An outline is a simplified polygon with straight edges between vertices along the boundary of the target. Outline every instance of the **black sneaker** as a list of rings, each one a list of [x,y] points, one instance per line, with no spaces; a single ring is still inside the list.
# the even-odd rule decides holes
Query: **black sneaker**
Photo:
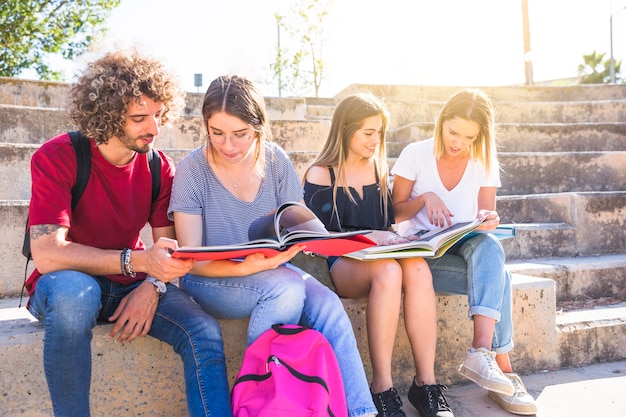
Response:
[[[421,417],[453,417],[453,413],[446,400],[442,391],[448,390],[446,386],[437,384],[417,386],[414,381],[408,392],[408,400],[418,411]]]
[[[372,397],[378,412],[378,417],[406,417],[406,414],[401,410],[402,402],[395,387],[386,391],[374,394],[372,392]]]

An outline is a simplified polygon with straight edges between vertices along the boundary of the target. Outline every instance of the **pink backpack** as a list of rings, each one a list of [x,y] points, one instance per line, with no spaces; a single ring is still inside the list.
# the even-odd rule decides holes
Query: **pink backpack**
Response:
[[[341,375],[334,352],[330,344],[321,333],[310,328],[293,325],[275,325],[256,339],[245,351],[241,368],[233,387],[232,393],[233,417],[312,417],[316,416],[347,417],[346,399]]]

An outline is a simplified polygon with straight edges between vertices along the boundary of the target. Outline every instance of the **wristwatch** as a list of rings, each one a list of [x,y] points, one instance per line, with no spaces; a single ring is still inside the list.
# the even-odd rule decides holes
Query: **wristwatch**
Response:
[[[163,282],[153,277],[148,276],[145,280],[153,284],[159,294],[160,295],[165,294],[167,290],[166,284]]]

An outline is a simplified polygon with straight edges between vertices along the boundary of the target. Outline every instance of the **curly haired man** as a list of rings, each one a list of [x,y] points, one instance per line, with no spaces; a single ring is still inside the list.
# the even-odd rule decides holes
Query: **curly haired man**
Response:
[[[45,326],[43,363],[55,417],[90,415],[91,346],[92,332],[98,321],[115,322],[108,336],[120,342],[130,342],[138,337],[150,335],[171,345],[183,361],[188,410],[191,416],[226,416],[231,415],[223,345],[219,323],[205,312],[171,281],[191,270],[194,261],[171,258],[170,252],[177,248],[173,224],[167,217],[174,167],[172,160],[160,151],[160,190],[154,201],[152,197],[152,175],[147,159],[162,125],[175,117],[184,105],[184,94],[173,78],[159,62],[130,53],[115,52],[90,63],[70,91],[69,116],[89,144],[91,155],[89,180],[77,204],[73,208],[71,190],[76,181],[77,164],[76,153],[68,134],[61,134],[43,144],[31,159],[32,191],[29,213],[31,249],[36,269],[27,281],[29,311]],[[154,245],[148,247],[141,239],[140,232],[147,222],[151,225]]]

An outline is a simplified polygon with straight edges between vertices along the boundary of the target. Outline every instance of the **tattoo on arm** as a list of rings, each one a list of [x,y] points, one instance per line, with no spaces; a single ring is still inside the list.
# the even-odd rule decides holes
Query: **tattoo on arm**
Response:
[[[42,236],[49,235],[57,231],[62,226],[58,225],[48,224],[46,225],[37,225],[31,226],[30,231],[30,239],[36,240]]]

